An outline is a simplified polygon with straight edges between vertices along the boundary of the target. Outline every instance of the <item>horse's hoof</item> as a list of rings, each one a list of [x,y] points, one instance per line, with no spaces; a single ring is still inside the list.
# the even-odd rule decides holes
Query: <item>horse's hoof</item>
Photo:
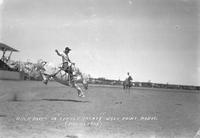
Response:
[[[81,94],[77,96],[84,98],[86,96],[83,94]]]
[[[43,82],[46,86],[48,83],[48,81],[43,81]]]

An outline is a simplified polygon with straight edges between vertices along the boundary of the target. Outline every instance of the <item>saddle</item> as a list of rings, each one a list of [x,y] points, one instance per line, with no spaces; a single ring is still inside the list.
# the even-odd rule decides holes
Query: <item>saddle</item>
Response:
[[[69,66],[65,69],[64,70],[69,76],[70,81],[72,81],[73,83],[74,79],[72,66]]]
[[[68,66],[64,71],[69,74],[73,74],[73,71],[71,66]]]

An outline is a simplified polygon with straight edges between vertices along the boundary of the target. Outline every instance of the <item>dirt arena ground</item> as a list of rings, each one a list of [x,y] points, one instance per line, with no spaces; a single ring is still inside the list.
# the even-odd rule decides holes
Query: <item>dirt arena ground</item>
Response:
[[[200,98],[199,91],[176,90],[168,89],[134,88],[124,91],[122,88],[116,87],[89,86],[89,89],[85,92],[86,96],[85,98],[79,98],[75,89],[70,88],[59,84],[55,82],[51,82],[46,86],[40,82],[32,81],[0,81],[0,138],[187,138],[200,137]]]

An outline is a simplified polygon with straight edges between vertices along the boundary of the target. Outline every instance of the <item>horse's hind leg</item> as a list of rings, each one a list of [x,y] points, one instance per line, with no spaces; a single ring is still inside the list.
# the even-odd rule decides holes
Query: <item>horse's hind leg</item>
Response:
[[[83,83],[84,89],[87,90],[88,88],[88,83]]]
[[[43,81],[42,79],[43,83],[47,85],[49,78],[49,76],[47,75],[42,74],[42,77]]]
[[[88,88],[88,83],[85,81],[83,81],[82,84],[85,90],[89,89]]]
[[[75,83],[73,83],[73,87],[78,91],[78,96],[81,97],[85,97],[85,96],[81,88]]]

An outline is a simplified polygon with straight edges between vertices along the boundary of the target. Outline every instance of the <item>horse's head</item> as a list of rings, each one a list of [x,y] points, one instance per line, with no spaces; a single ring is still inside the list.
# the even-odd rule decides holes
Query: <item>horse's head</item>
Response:
[[[36,67],[38,71],[43,70],[44,70],[45,66],[47,63],[47,62],[41,59],[37,61],[39,62],[36,63]]]
[[[36,66],[36,70],[42,73],[43,74],[44,73],[50,75],[51,75],[58,71],[59,69],[60,68],[56,67],[56,65],[50,62],[45,61],[41,59],[39,60],[38,61],[35,65]]]

